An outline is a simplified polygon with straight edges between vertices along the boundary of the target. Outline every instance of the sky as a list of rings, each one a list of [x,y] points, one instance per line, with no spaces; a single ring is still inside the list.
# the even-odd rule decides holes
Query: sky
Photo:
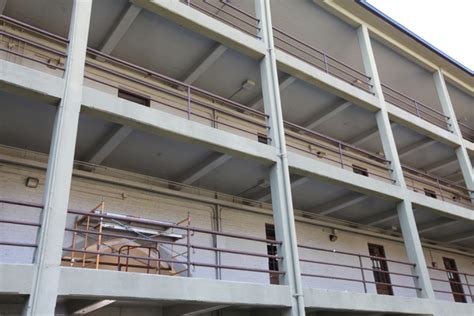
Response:
[[[368,0],[369,3],[438,49],[472,70],[474,70],[474,0]]]

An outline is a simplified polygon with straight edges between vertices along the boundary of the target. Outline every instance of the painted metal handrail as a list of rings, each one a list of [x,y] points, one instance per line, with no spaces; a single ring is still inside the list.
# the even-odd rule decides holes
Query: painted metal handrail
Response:
[[[411,267],[417,266],[413,263],[373,256],[352,252],[335,250],[303,245],[298,245],[298,248],[316,251],[319,252],[331,253],[337,255],[351,256],[358,259],[358,265],[336,263],[317,260],[303,259],[300,258],[300,262],[335,267],[360,270],[360,278],[341,277],[336,275],[309,273],[304,272],[300,275],[309,277],[329,279],[341,281],[355,282],[363,284],[364,292],[368,294],[367,284],[385,285],[394,287],[411,289],[421,291],[421,288],[414,286],[403,284],[387,283],[372,281],[366,279],[365,271],[376,272],[391,275],[395,275],[412,279],[418,279],[419,277],[413,274],[399,272],[383,271],[383,270],[365,267],[363,259],[378,260]]]
[[[474,128],[458,120],[458,124],[461,131],[462,137],[469,141],[474,142]]]
[[[216,254],[224,253],[243,256],[279,260],[283,260],[283,257],[255,251],[247,251],[225,247],[226,248],[206,245],[191,241],[191,237],[197,234],[202,234],[215,237],[219,236],[244,241],[248,241],[277,246],[283,244],[278,241],[248,236],[240,234],[222,232],[196,227],[189,226],[189,220],[187,225],[183,225],[151,220],[133,216],[126,216],[97,211],[87,212],[69,209],[68,215],[80,215],[81,223],[89,223],[91,218],[95,218],[101,222],[105,220],[111,220],[114,222],[126,222],[127,225],[140,224],[144,224],[148,228],[153,229],[154,225],[161,228],[170,229],[183,236],[184,241],[156,240],[152,240],[146,236],[139,235],[131,237],[127,234],[106,232],[102,230],[96,230],[84,229],[80,229],[77,225],[73,228],[66,228],[65,231],[72,233],[76,236],[80,235],[84,236],[90,234],[96,236],[96,241],[101,244],[97,246],[98,250],[82,249],[74,247],[64,247],[63,251],[71,253],[71,257],[64,257],[62,261],[72,263],[85,262],[87,254],[103,257],[116,257],[120,262],[120,258],[139,260],[148,264],[144,266],[138,266],[149,271],[150,267],[149,262],[165,263],[170,264],[180,264],[188,267],[177,274],[187,272],[187,276],[191,276],[191,268],[199,267],[219,269],[220,270],[235,270],[269,274],[284,274],[284,272],[252,267],[243,265],[228,265],[220,263],[211,263],[194,260],[191,255],[197,250],[208,251],[212,252]],[[100,247],[108,247],[104,242],[103,237],[109,237],[121,239],[126,238],[142,242],[146,248],[146,243],[155,244],[157,243],[185,250],[177,256],[169,259],[163,258],[155,258],[148,256],[139,256],[128,253],[107,252],[99,251]],[[83,254],[84,258],[74,259],[72,254],[79,254]],[[128,232],[134,232],[133,228],[128,230]],[[182,259],[175,259],[179,257]]]
[[[276,27],[273,27],[276,47],[326,72],[334,76],[370,93],[372,93],[372,88],[371,77],[360,71],[348,65],[326,53],[316,48],[288,33]],[[298,55],[295,51],[302,53]]]
[[[469,276],[474,278],[474,274],[466,273],[466,272],[447,269],[443,269],[435,267],[428,266],[427,268],[430,270],[435,271],[445,272],[446,274],[450,273],[454,273],[460,276],[464,276],[465,282],[462,281],[458,282],[447,279],[442,279],[434,277],[429,277],[432,281],[444,283],[455,284],[468,288],[468,293],[462,293],[450,291],[442,290],[436,288],[436,283],[433,284],[434,289],[432,290],[435,292],[449,294],[457,295],[459,296],[470,297],[474,304],[474,283],[469,281]]]
[[[220,7],[208,0],[179,0],[183,3],[207,15],[233,27],[247,34],[257,38],[260,29],[259,24],[259,20],[253,14],[241,9],[234,5],[223,0],[219,0],[221,7]]]
[[[3,218],[3,216],[0,220],[0,224],[11,225],[23,227],[29,227],[35,230],[39,230],[41,226],[40,222],[36,221],[31,221],[11,219]],[[0,199],[0,204],[4,204],[12,206],[17,206],[26,207],[30,209],[35,209],[41,212],[43,208],[42,204],[26,202],[19,201],[15,200],[5,199]],[[0,246],[4,246],[18,248],[29,248],[36,249],[38,246],[37,242],[32,243],[30,242],[23,242],[3,240],[0,239]],[[32,263],[34,259],[32,256]]]
[[[419,101],[414,99],[395,89],[387,85],[382,83],[382,88],[386,101],[391,103],[398,107],[411,113],[423,119],[444,129],[449,131],[449,127],[450,125],[449,120],[450,118],[443,113]]]

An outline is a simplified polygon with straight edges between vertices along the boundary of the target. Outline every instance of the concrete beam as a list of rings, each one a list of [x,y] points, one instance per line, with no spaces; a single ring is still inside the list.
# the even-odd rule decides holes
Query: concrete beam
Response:
[[[394,296],[360,293],[322,289],[310,288],[304,289],[306,306],[309,311],[314,310],[318,316],[321,310],[347,311],[347,315],[359,315],[359,313],[366,312],[362,315],[368,315],[371,313],[382,312],[384,315],[393,313],[397,315],[433,315],[433,304],[430,300],[410,297]],[[469,305],[467,304],[456,304],[459,305]]]
[[[293,83],[296,81],[296,78],[292,77],[293,76],[288,76],[281,81],[279,85],[280,93],[284,91],[286,89]],[[249,103],[251,104],[248,106],[254,109],[258,109],[263,107],[263,95],[260,95],[259,97]]]
[[[457,222],[450,219],[442,218],[438,220],[437,220],[421,225],[419,225],[418,230],[419,234],[422,234],[431,231],[447,227]]]
[[[428,139],[423,139],[405,147],[400,149],[399,152],[399,157],[401,158],[409,155],[414,152],[418,150],[421,150],[434,144],[437,143],[435,140],[430,139],[426,138]]]
[[[419,206],[424,209],[431,211],[433,213],[443,217],[447,217],[453,219],[459,219],[465,221],[474,221],[474,213],[471,209],[455,204],[437,199],[432,198],[418,192],[407,190],[406,193],[407,197],[411,200],[415,207]]]
[[[130,3],[128,7],[123,13],[117,22],[110,31],[104,40],[100,47],[100,51],[106,54],[110,54],[115,48],[126,33],[142,9]]]
[[[213,280],[201,278],[185,278],[169,276],[137,273],[122,273],[114,271],[88,269],[68,267],[61,267],[61,275],[59,291],[59,295],[74,297],[82,296],[92,298],[113,298],[119,300],[155,300],[185,302],[193,303],[198,302],[220,305],[241,305],[285,307],[290,307],[290,292],[288,286],[282,285],[273,285],[239,282],[233,282],[222,280]],[[91,279],[95,281],[95,286],[90,286]]]
[[[180,1],[160,0],[130,0],[136,5],[185,27],[214,40],[228,47],[236,50],[253,58],[260,60],[265,53],[265,47],[263,42],[257,38],[243,32],[234,27],[205,14]]]
[[[289,166],[292,173],[318,179],[325,182],[337,185],[362,194],[377,197],[388,200],[397,201],[402,200],[405,194],[402,189],[397,186],[369,177],[364,177],[353,172],[352,169],[348,170],[340,168],[340,167],[293,152],[289,150],[288,155]]]
[[[179,140],[201,144],[209,149],[235,156],[256,160],[265,165],[271,165],[276,159],[275,149],[265,144],[260,143],[255,140],[222,130],[216,129],[198,122],[190,121],[170,113],[167,113],[158,109],[139,106],[137,104],[114,95],[97,90],[89,87],[84,87],[82,102],[84,112],[104,119],[136,129],[158,134]]]
[[[456,157],[452,158],[453,157],[449,157],[447,158],[436,162],[422,168],[424,170],[430,173],[433,172],[437,171],[445,167],[453,164],[457,162],[458,161]]]
[[[390,209],[392,210],[385,211],[378,214],[374,216],[367,217],[361,220],[361,222],[365,224],[365,225],[374,226],[396,219],[398,217],[397,213],[394,209]]]
[[[182,77],[181,81],[187,84],[192,84],[204,73],[227,51],[227,47],[221,44],[218,44],[212,48],[206,55],[201,57],[197,63],[192,66],[186,74]]]
[[[34,267],[33,264],[14,264],[0,263],[0,294],[29,295],[31,290],[34,271]]]
[[[317,206],[312,211],[321,215],[328,215],[338,211],[356,204],[362,202],[370,197],[366,195],[362,195],[355,193],[351,193],[349,194],[324,204]]]
[[[307,177],[302,177],[296,180],[290,182],[292,183],[290,185],[292,190],[306,183],[311,179]],[[264,202],[265,202],[271,199],[271,192],[269,192],[264,195],[256,199],[259,201]]]
[[[191,304],[187,305],[183,304],[177,304],[179,305],[167,306],[163,308],[163,314],[169,316],[189,316],[200,315],[209,313],[223,309],[229,306],[229,305],[202,304]]]
[[[346,109],[350,106],[351,106],[351,103],[344,100],[340,101],[333,105],[329,107],[329,109],[317,114],[312,118],[305,122],[306,123],[301,124],[302,126],[308,129],[313,129],[335,116]]]
[[[232,157],[228,155],[224,154],[217,153],[213,153],[203,161],[187,170],[184,174],[179,177],[179,182],[185,184],[190,185],[194,183],[206,175],[213,170],[222,165],[226,162],[230,160]]]
[[[474,239],[474,230],[471,230],[469,231],[456,234],[450,235],[446,237],[447,241],[445,242],[450,243],[455,243],[464,241],[472,239]]]
[[[110,305],[117,301],[115,300],[111,300],[105,299],[107,300],[101,300],[92,304],[90,304],[77,310],[73,312],[72,311],[72,315],[83,315],[91,313],[109,305]]]
[[[378,136],[379,132],[378,127],[377,127],[370,129],[356,136],[348,141],[350,143],[356,146],[358,146],[372,139],[377,136]],[[392,122],[390,125],[392,129],[398,124]]]
[[[101,142],[99,146],[92,151],[86,161],[97,165],[101,164],[128,136],[132,133],[133,129],[129,127],[125,126],[118,126],[113,129],[105,139]]]

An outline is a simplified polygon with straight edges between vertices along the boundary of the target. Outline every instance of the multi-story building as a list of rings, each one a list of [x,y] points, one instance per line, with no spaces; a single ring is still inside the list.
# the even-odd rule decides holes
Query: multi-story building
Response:
[[[361,1],[333,0],[53,0],[1,0],[0,9],[0,314],[53,315],[77,314],[108,315],[474,315],[474,174],[474,130],[473,73]]]

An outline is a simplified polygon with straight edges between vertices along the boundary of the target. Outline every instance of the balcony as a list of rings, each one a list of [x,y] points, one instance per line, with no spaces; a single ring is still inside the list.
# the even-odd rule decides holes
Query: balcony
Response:
[[[273,27],[273,33],[276,48],[306,62],[311,65],[333,76],[369,93],[372,93],[372,89],[371,78],[356,68],[351,66],[328,53],[321,50],[315,47],[287,31],[282,27]],[[238,29],[247,34],[256,37],[259,31],[259,20],[255,17],[253,5],[253,1],[241,2],[238,6],[222,0],[191,0],[193,1],[182,0],[182,2],[210,16]]]

